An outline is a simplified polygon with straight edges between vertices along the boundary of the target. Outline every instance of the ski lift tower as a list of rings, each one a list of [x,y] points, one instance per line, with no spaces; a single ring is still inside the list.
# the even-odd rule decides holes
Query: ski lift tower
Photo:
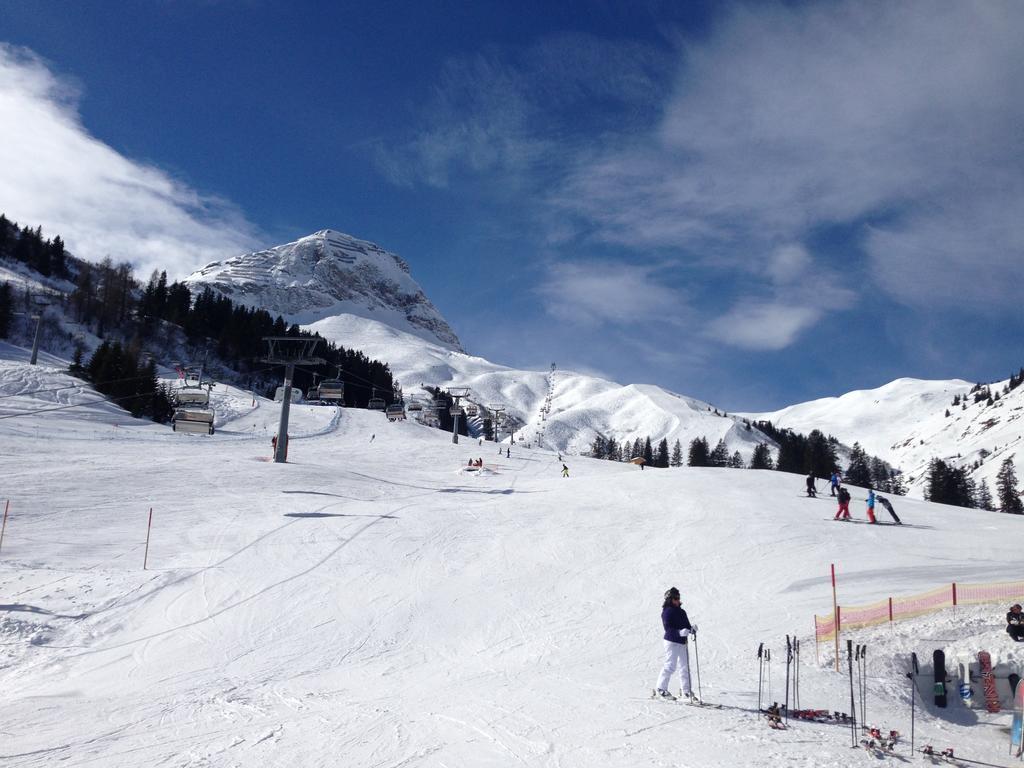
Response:
[[[470,387],[448,387],[447,394],[453,399],[454,403],[449,412],[453,417],[453,434],[452,443],[458,444],[458,429],[459,417],[462,412],[459,402],[460,399],[467,397],[470,391]]]
[[[320,340],[319,338],[279,336],[277,337],[264,337],[263,341],[268,344],[268,355],[259,362],[285,366],[285,373],[283,385],[283,397],[274,458],[275,463],[286,463],[288,439],[288,425],[291,397],[292,383],[295,365],[316,365],[325,364],[325,360],[312,354]]]
[[[498,432],[498,427],[501,416],[505,409],[505,405],[498,403],[494,404],[489,404],[488,409],[493,413],[492,422],[493,439],[495,443],[499,443]]]

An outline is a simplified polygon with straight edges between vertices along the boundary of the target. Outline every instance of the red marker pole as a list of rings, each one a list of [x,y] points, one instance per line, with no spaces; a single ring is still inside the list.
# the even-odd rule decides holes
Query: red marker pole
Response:
[[[835,567],[834,562],[831,566],[831,574],[833,597],[833,603],[834,611],[833,616],[834,620],[835,640],[835,671],[839,672],[839,635],[840,631],[839,616],[837,605],[836,586]]]
[[[154,509],[150,508],[145,549],[144,564],[144,571],[147,567],[148,561],[148,551],[150,538],[150,534],[152,521],[153,510]]]
[[[2,528],[0,528],[0,551],[2,551],[2,546],[10,504],[9,500],[7,500],[5,505],[5,509],[3,519]]]

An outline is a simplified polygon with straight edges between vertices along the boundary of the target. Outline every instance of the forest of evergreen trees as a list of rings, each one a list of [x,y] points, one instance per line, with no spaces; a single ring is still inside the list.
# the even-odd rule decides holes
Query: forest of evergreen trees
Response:
[[[1024,514],[1024,505],[1017,490],[1017,479],[1012,458],[1004,459],[996,478],[997,494],[995,499],[984,480],[979,484],[969,474],[969,468],[953,466],[938,458],[933,458],[929,464],[926,481],[925,498],[934,502],[988,510],[994,510],[1014,514]]]
[[[819,478],[828,478],[834,469],[841,468],[836,454],[837,440],[816,430],[805,436],[788,429],[779,429],[766,420],[753,425],[777,442],[779,446],[778,456],[773,458],[768,443],[758,443],[748,465],[737,450],[730,454],[724,439],[720,439],[713,450],[704,436],[690,441],[685,462],[686,466],[771,469],[805,475],[812,472]],[[595,458],[627,462],[642,456],[647,467],[678,467],[684,464],[681,444],[677,439],[670,453],[667,438],[663,438],[654,450],[650,437],[619,443],[615,439],[597,435],[588,454]],[[843,479],[852,484],[903,496],[905,489],[901,476],[882,460],[868,455],[857,442],[851,450],[850,462]]]
[[[130,261],[115,263],[108,257],[97,265],[67,257],[61,237],[45,238],[40,228],[18,227],[0,213],[0,256],[21,262],[45,276],[70,280],[75,287],[64,298],[64,313],[106,341],[85,366],[81,363],[83,350],[76,351],[74,370],[118,402],[124,401],[131,412],[161,421],[167,417],[158,389],[150,385],[148,370],[152,363],[139,364],[144,350],[157,357],[164,356],[176,333],[200,358],[224,367],[224,377],[241,386],[252,386],[265,396],[272,396],[282,377],[280,368],[257,362],[267,352],[263,336],[314,336],[261,309],[253,309],[237,304],[207,288],[196,294],[183,282],[168,283],[166,272],[153,273],[145,285],[139,284]],[[391,404],[399,391],[387,364],[322,339],[315,352],[325,363],[296,369],[293,385],[307,392],[315,381],[340,377],[345,383],[345,405],[363,408],[374,394]],[[0,285],[0,338],[8,335],[17,296],[6,282]],[[108,383],[132,378],[138,379],[133,385]]]

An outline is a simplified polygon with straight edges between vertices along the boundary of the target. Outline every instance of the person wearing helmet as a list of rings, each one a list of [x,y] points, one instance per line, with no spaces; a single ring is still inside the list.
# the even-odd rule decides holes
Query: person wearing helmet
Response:
[[[664,663],[654,694],[657,697],[670,700],[677,698],[668,691],[669,682],[674,671],[678,668],[683,698],[695,700],[692,692],[688,660],[687,637],[696,634],[697,628],[691,625],[686,613],[682,608],[679,590],[674,586],[665,592],[662,613],[662,623],[664,631]]]
[[[1024,615],[1020,604],[1014,604],[1007,614],[1007,631],[1013,640],[1019,642],[1024,641]]]

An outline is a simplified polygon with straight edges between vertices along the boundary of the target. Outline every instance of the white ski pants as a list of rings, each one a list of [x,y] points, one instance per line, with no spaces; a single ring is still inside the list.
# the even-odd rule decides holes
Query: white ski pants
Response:
[[[659,678],[657,688],[663,690],[668,690],[672,674],[678,667],[683,697],[691,695],[691,683],[688,662],[688,645],[664,640],[665,656],[664,666]]]

